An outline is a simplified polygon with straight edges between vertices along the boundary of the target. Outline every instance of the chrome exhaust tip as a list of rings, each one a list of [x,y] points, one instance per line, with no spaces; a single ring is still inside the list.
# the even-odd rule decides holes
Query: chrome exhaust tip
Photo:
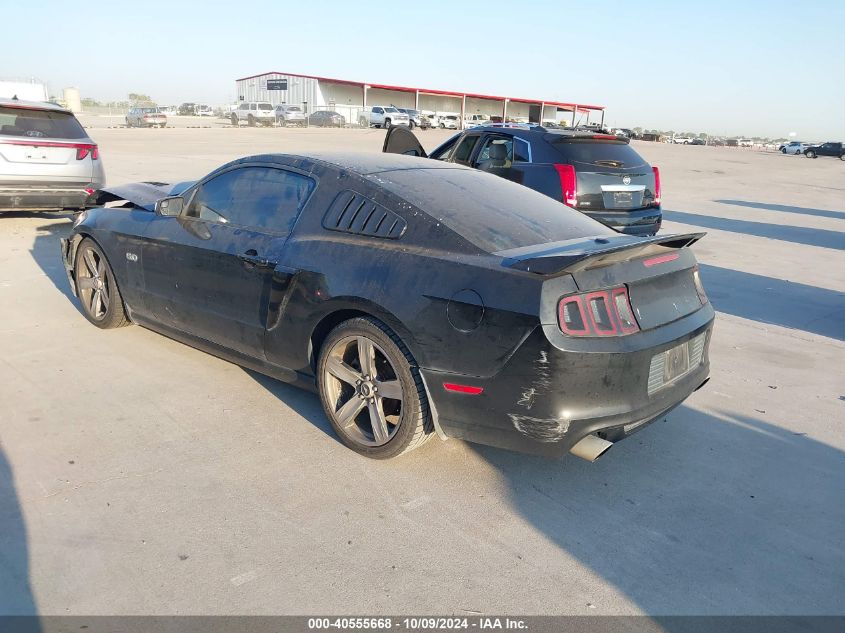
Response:
[[[590,462],[594,462],[608,450],[613,446],[612,442],[602,439],[595,435],[587,435],[570,448],[570,452],[574,455]]]

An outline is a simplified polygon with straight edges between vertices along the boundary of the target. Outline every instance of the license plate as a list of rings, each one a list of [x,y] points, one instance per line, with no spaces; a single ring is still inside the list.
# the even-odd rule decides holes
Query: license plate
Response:
[[[689,367],[689,345],[685,343],[665,351],[664,370],[664,383],[667,383],[686,373]]]
[[[617,206],[631,206],[633,203],[633,198],[631,192],[614,192],[614,204]]]

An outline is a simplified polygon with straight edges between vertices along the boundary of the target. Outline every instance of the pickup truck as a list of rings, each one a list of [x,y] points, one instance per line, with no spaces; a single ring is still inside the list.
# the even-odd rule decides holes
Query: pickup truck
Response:
[[[827,142],[822,144],[809,146],[804,150],[804,154],[806,157],[815,159],[819,156],[830,156],[837,157],[844,161],[845,161],[845,145],[841,142]]]
[[[393,106],[373,106],[362,110],[359,114],[359,126],[366,127],[374,126],[382,128],[389,128],[392,126],[399,125],[408,127],[411,123],[408,114],[403,113]]]

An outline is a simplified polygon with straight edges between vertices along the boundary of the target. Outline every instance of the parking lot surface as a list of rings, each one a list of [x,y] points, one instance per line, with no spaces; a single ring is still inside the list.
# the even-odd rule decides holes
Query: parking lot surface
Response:
[[[845,165],[834,159],[810,160],[742,149],[636,143],[636,149],[662,172],[666,232],[708,231],[695,248],[708,294],[718,313],[711,353],[712,381],[666,418],[619,444],[593,465],[571,457],[553,461],[436,438],[408,456],[387,462],[368,461],[343,447],[332,434],[317,397],[200,352],[137,326],[102,332],[82,318],[70,293],[57,246],[71,226],[66,217],[32,214],[0,215],[0,613],[99,614],[521,613],[530,614],[842,614],[845,561]],[[107,119],[84,121],[101,150],[110,185],[139,180],[176,181],[195,178],[228,160],[247,154],[337,149],[381,151],[383,130],[233,129],[211,121],[209,129],[110,129]],[[419,135],[428,150],[449,136],[449,132],[429,131]]]

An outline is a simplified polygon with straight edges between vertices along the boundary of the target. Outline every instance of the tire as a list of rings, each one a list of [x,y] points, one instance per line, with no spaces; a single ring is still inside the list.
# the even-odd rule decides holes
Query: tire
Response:
[[[255,121],[254,117],[252,115],[248,115],[248,126],[251,127],[255,127],[256,122]]]
[[[239,120],[237,116],[238,115],[232,114],[230,117],[230,121],[233,126],[237,127],[239,124]]]
[[[383,125],[382,123],[382,128],[386,129],[390,129],[392,125],[391,119],[385,117]]]
[[[845,161],[845,153],[844,153],[842,154],[841,154],[839,158],[841,159],[839,160]]]
[[[102,329],[112,329],[130,324],[125,312],[121,295],[112,269],[99,245],[90,238],[86,238],[78,245],[74,266],[74,276],[77,285],[78,297],[83,315],[94,325]]]
[[[809,158],[815,159],[817,157],[815,152],[811,150],[809,150],[805,152],[805,156]]]
[[[408,452],[420,446],[432,436],[433,428],[426,392],[416,363],[404,343],[380,321],[367,317],[359,317],[343,322],[330,332],[321,347],[317,367],[317,385],[324,411],[341,442],[353,451],[372,459],[389,459]],[[365,365],[362,361],[362,350],[372,349],[370,365],[373,376],[365,371]],[[384,423],[379,433],[374,429],[372,415],[379,417]],[[385,393],[397,394],[398,398],[378,396],[379,387]]]
[[[409,123],[409,128],[412,132],[416,126],[413,120],[410,120]]]
[[[781,151],[784,155],[788,153],[787,152],[786,148],[782,148]]]
[[[439,125],[439,126],[441,129],[445,129],[445,124],[441,122]]]

